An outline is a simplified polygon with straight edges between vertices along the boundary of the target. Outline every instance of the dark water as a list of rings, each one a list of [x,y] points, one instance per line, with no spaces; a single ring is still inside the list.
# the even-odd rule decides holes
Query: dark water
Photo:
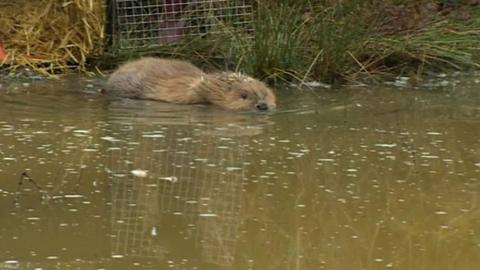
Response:
[[[279,93],[279,111],[268,115],[231,113],[204,106],[178,106],[146,101],[109,100],[97,94],[91,82],[79,78],[62,81],[3,82],[0,89],[0,269],[371,269],[480,269],[480,85],[467,82],[438,89],[419,89],[375,87],[312,91],[284,90]]]

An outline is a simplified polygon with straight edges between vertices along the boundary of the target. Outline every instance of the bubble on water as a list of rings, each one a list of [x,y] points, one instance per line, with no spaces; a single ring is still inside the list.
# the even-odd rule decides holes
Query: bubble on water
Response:
[[[230,172],[231,171],[238,171],[243,169],[239,167],[227,167],[226,170]]]
[[[437,215],[445,215],[448,213],[445,211],[435,211],[434,213]]]
[[[119,258],[124,258],[124,255],[118,254],[112,254],[111,257],[112,258],[116,259]]]
[[[56,260],[60,258],[57,256],[47,256],[46,259],[51,260]]]

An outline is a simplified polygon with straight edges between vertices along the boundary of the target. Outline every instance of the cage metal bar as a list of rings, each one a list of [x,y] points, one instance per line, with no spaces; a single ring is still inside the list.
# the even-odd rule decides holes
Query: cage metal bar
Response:
[[[110,0],[108,15],[112,24],[109,28],[111,44],[118,49],[126,49],[177,44],[194,37],[206,35],[213,35],[224,33],[227,28],[229,32],[233,31],[250,35],[253,31],[253,5],[250,0]]]

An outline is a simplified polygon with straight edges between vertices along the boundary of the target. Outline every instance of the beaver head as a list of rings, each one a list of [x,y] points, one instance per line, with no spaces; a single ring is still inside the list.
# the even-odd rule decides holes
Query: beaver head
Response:
[[[276,99],[274,93],[265,84],[260,81],[245,75],[238,73],[219,73],[206,75],[199,84],[196,91],[209,102],[225,109],[243,111],[251,110],[262,111],[270,111],[276,108]]]

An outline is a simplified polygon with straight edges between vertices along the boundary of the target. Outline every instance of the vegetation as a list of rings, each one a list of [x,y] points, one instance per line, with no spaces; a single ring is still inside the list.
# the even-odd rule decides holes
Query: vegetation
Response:
[[[262,76],[304,80],[308,79],[333,80],[360,80],[382,78],[386,75],[419,74],[429,70],[462,69],[479,67],[480,41],[477,37],[480,32],[480,12],[461,1],[450,1],[454,6],[438,1],[421,0],[403,1],[360,1],[356,0],[334,1],[326,1],[289,1],[282,5],[265,3],[258,6],[256,20],[256,39],[251,51],[243,54],[237,54],[236,59],[243,59],[242,67],[248,71]]]
[[[251,38],[225,25],[222,36],[186,40],[181,45],[142,50],[136,49],[119,55],[103,54],[104,13],[98,1],[78,0],[71,1],[39,0],[24,6],[31,12],[19,11],[13,20],[1,15],[2,25],[8,26],[0,30],[0,39],[9,54],[5,61],[11,67],[30,66],[44,73],[53,73],[73,68],[81,71],[92,70],[87,65],[106,67],[105,62],[112,66],[123,59],[146,54],[177,57],[191,60],[208,68],[216,69],[230,68],[272,80],[288,80],[354,81],[375,80],[390,75],[420,75],[427,71],[477,68],[480,64],[480,12],[477,0],[319,0],[302,1],[292,0],[279,1],[267,0],[256,0],[254,21],[255,37]]]

